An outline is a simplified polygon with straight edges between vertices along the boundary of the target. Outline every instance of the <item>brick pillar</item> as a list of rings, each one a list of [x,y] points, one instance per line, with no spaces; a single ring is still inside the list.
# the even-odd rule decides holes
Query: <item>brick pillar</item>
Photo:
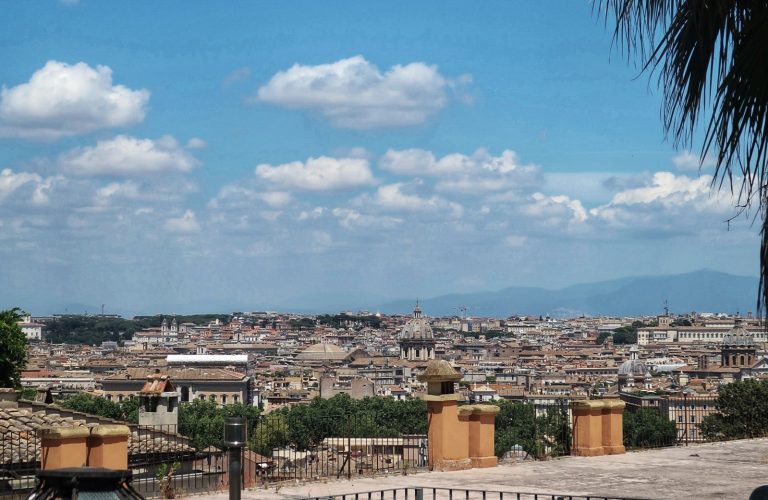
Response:
[[[426,396],[428,413],[428,461],[431,469],[441,471],[470,469],[472,464],[469,459],[468,424],[468,417],[465,415],[459,416],[456,394],[434,396]]]
[[[623,412],[626,404],[623,401],[616,399],[603,400],[602,417],[602,445],[605,454],[621,454],[625,453],[625,448],[623,444]]]
[[[605,402],[599,400],[586,400],[582,401],[574,401],[570,404],[573,416],[573,427],[574,443],[572,454],[582,456],[594,456],[603,455],[602,410]]]
[[[473,468],[495,467],[498,463],[498,459],[495,453],[495,416],[500,410],[499,406],[478,404],[458,408],[461,410],[468,407],[469,423],[468,441],[469,445],[469,457]]]
[[[41,469],[46,470],[73,467],[84,467],[87,463],[87,441],[90,431],[89,427],[81,426],[79,427],[46,427],[38,429],[38,435],[41,441]]]
[[[128,441],[131,433],[129,427],[124,425],[100,425],[92,428],[88,443],[88,466],[93,467],[100,467],[117,470],[128,470]]]

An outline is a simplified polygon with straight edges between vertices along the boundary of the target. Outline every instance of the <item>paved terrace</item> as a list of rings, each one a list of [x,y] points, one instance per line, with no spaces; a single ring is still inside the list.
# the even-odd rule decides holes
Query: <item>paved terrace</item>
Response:
[[[438,487],[525,492],[557,493],[583,496],[587,495],[660,499],[747,499],[753,489],[768,482],[768,439],[754,439],[631,452],[621,455],[585,458],[581,457],[567,457],[551,461],[505,464],[494,468],[452,472],[435,472],[326,482],[284,485],[280,488],[256,489],[243,492],[243,499],[290,499],[325,496],[336,496],[340,494],[409,486]],[[223,493],[202,497],[213,500],[225,500],[227,495]]]

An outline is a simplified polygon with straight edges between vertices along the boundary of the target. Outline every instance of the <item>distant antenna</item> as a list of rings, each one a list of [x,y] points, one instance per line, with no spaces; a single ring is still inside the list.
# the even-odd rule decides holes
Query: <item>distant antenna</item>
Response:
[[[669,316],[669,311],[668,302],[665,298],[664,305],[665,316]]]
[[[101,307],[101,316],[104,316],[104,310],[105,304],[102,304]]]

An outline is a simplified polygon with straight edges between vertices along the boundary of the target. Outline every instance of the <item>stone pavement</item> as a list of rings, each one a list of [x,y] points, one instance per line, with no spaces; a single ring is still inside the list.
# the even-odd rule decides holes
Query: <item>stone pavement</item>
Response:
[[[747,499],[753,489],[768,482],[768,439],[754,439],[676,447],[599,457],[567,457],[555,460],[501,465],[495,468],[450,472],[437,472],[359,479],[284,485],[279,488],[254,489],[243,492],[243,499],[288,499],[336,496],[340,494],[409,486],[442,487],[515,492],[530,492],[659,499]],[[227,495],[223,493],[202,496],[212,500],[225,500]],[[481,498],[479,494],[471,498]]]

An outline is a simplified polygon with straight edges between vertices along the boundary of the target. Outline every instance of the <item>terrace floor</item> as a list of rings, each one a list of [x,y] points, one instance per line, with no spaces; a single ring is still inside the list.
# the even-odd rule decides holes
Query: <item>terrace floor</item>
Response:
[[[752,439],[632,452],[620,455],[587,458],[569,457],[548,461],[503,464],[495,468],[450,472],[434,472],[326,482],[283,485],[279,488],[244,490],[242,499],[288,499],[325,496],[391,488],[422,486],[518,492],[558,493],[567,495],[624,497],[662,499],[747,499],[754,488],[768,483],[768,439]],[[226,493],[202,496],[212,500],[226,500]]]

